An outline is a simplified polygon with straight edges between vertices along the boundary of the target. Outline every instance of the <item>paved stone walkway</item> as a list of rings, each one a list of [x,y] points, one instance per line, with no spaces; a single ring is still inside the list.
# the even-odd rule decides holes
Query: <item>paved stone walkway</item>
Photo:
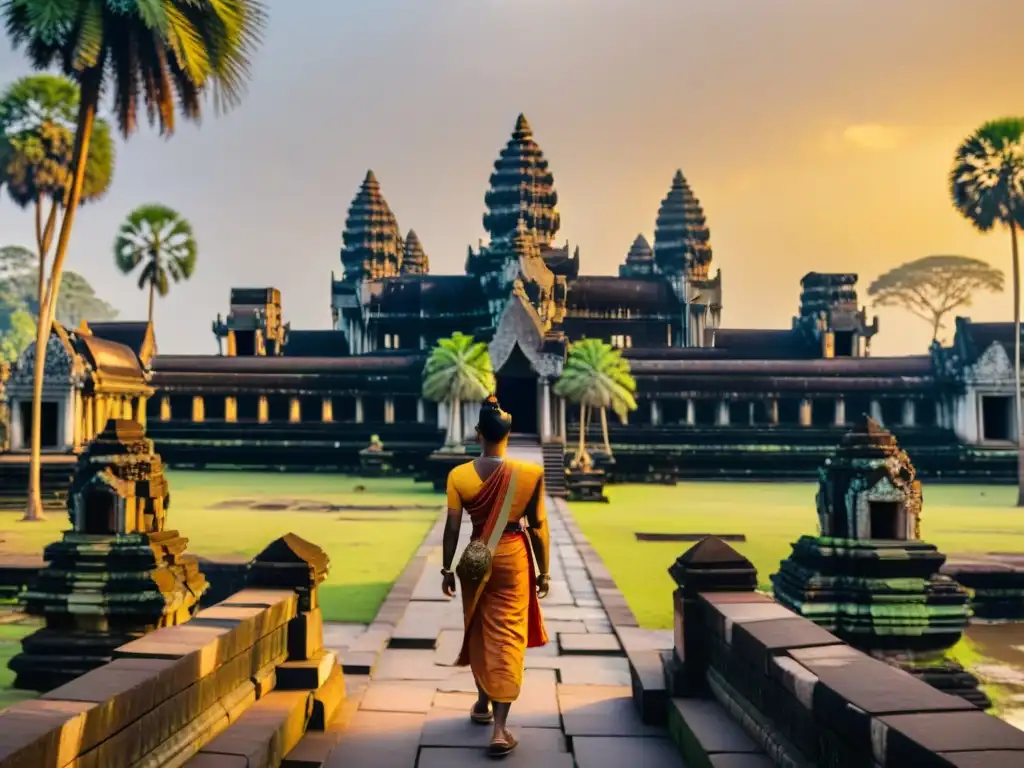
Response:
[[[524,686],[519,700],[511,707],[510,726],[521,740],[517,751],[502,761],[504,765],[537,768],[680,768],[682,760],[662,729],[641,724],[632,701],[628,661],[564,519],[562,501],[547,500],[552,545],[551,590],[542,607],[551,641],[547,647],[528,650]],[[467,714],[477,694],[470,671],[454,666],[462,638],[461,602],[444,598],[440,591],[441,550],[437,528],[421,551],[427,563],[370,676],[346,674],[350,698],[343,733],[327,764],[331,768],[368,765],[377,768],[449,768],[492,764],[485,754],[492,728],[472,724]],[[339,624],[325,627],[325,644],[341,650],[343,662],[383,641],[379,629]],[[663,648],[672,642],[670,637],[633,628],[622,634],[623,642]],[[540,451],[519,448],[512,456],[540,463]],[[463,525],[463,539],[468,539],[469,525]]]

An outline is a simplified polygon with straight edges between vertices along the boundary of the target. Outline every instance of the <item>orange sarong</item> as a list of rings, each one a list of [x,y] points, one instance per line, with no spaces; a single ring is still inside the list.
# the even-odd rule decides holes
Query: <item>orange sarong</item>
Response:
[[[463,583],[462,593],[465,633],[457,665],[471,667],[476,681],[492,701],[506,703],[517,700],[522,684],[526,648],[544,646],[548,640],[536,591],[536,578],[532,552],[526,533],[521,531],[502,534],[493,555],[491,572],[477,588]],[[491,475],[472,499],[462,501],[473,524],[473,539],[487,537],[507,492],[512,471],[509,466],[502,466]],[[512,510],[511,521],[522,518],[522,508]]]

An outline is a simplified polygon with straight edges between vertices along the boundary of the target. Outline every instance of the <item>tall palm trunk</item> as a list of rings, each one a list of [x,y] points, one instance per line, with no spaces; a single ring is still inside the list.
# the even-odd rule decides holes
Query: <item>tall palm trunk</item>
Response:
[[[149,286],[148,313],[148,321],[151,326],[153,322],[153,316],[155,293],[155,281],[151,280]]]
[[[581,401],[580,406],[580,418],[579,441],[576,458],[577,461],[581,461],[585,453],[586,421],[587,415],[587,407],[585,402]]]
[[[612,456],[612,450],[610,444],[607,420],[606,408],[602,407],[600,411],[601,422],[604,444],[606,454],[610,459]]]
[[[51,272],[39,310],[33,376],[33,393],[28,498],[24,521],[43,520],[41,490],[41,429],[43,376],[45,368],[46,348],[50,336],[53,310],[56,306],[64,262],[66,258],[72,227],[81,197],[89,148],[95,120],[104,66],[103,61],[83,75],[80,101],[71,167],[72,183],[64,208],[64,213]]]
[[[1020,268],[1016,221],[1011,217],[1010,227],[1012,250],[1015,356],[1014,378],[1015,386],[1016,433],[1018,445],[1018,507],[1024,506],[1024,449],[1023,431],[1021,422],[1024,411],[1022,404],[1021,381],[1021,337],[1020,314]]]

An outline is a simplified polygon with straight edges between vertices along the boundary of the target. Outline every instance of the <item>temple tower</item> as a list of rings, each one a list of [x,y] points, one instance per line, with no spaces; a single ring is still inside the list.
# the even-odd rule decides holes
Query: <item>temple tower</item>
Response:
[[[272,287],[261,288],[233,288],[230,293],[230,310],[226,319],[218,315],[211,328],[218,342],[219,354],[229,356],[281,356],[291,324],[283,322],[280,291]]]
[[[343,234],[343,246],[341,253],[345,281],[352,282],[367,279],[373,280],[398,275],[403,255],[403,243],[396,218],[382,194],[380,186],[372,170],[370,169],[350,206]]]
[[[856,290],[857,274],[823,273],[811,272],[802,277],[799,315],[793,319],[793,328],[802,331],[820,346],[822,358],[861,357],[870,355],[870,340],[878,331],[878,317],[868,322],[866,307],[858,307],[858,295]]]
[[[424,275],[429,273],[429,259],[423,248],[422,244],[414,230],[410,230],[405,238],[404,247],[404,254],[400,269],[401,274],[414,275]]]
[[[490,177],[490,188],[485,197],[486,212],[483,217],[483,223],[493,244],[510,241],[520,219],[525,221],[527,229],[535,233],[537,245],[542,248],[549,246],[560,227],[560,218],[556,208],[558,199],[548,162],[533,137],[532,128],[524,115],[520,114],[511,138],[494,164],[494,171]]]
[[[626,256],[625,263],[619,267],[619,275],[624,278],[645,277],[654,274],[654,254],[649,242],[643,234],[638,234]]]
[[[712,257],[709,230],[701,204],[690,188],[681,171],[677,170],[668,193],[662,202],[657,216],[653,249],[655,262],[659,271],[667,275],[687,274],[691,279],[707,279]]]

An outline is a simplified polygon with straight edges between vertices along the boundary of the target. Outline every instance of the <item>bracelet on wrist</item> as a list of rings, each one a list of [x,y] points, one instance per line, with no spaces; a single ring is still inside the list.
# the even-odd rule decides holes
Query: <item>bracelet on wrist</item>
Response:
[[[446,568],[442,568],[441,570],[441,574],[445,576],[450,575],[453,573],[450,569]]]

